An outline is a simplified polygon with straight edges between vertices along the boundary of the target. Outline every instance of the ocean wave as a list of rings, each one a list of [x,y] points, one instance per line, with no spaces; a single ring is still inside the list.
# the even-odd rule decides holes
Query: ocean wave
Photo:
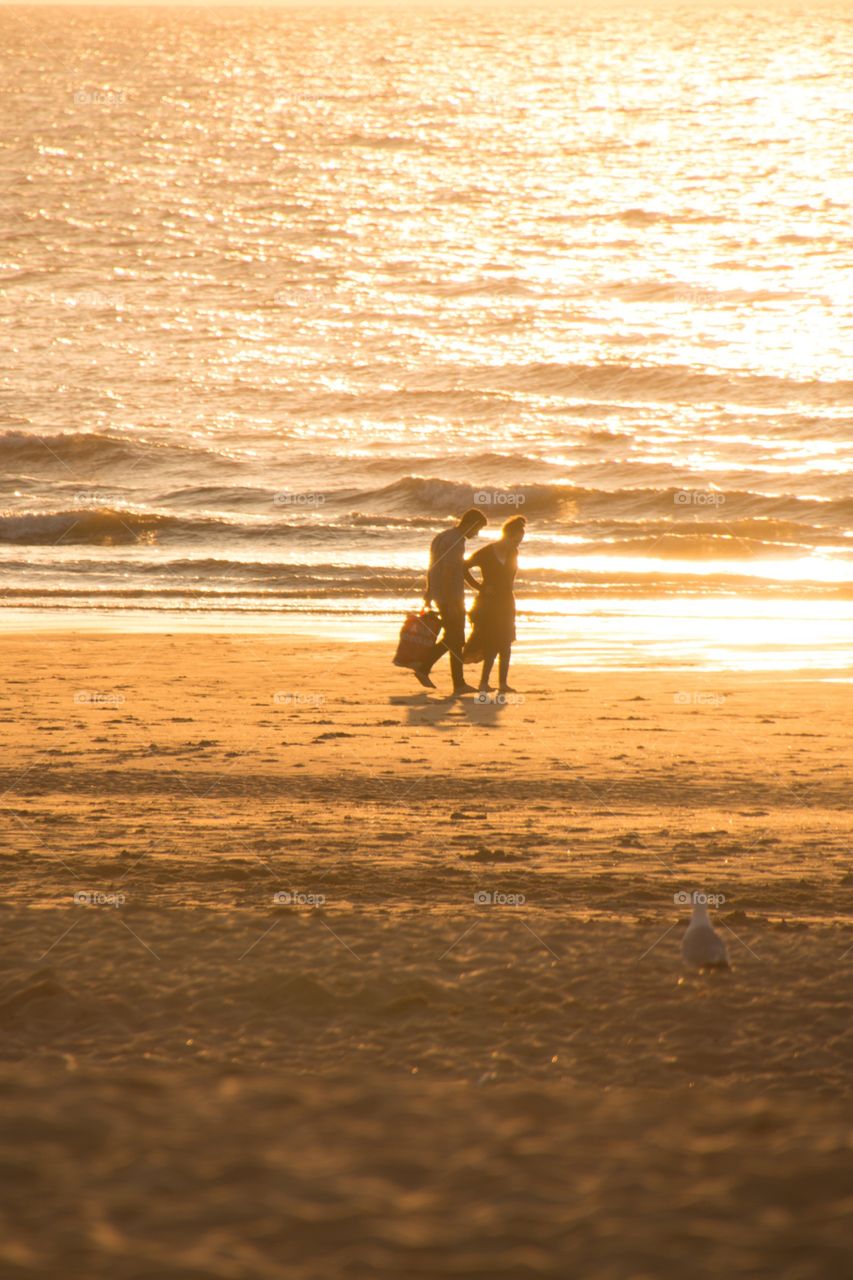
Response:
[[[19,431],[0,432],[0,468],[7,471],[20,466],[58,468],[67,476],[68,468],[98,469],[107,467],[136,466],[143,462],[156,468],[168,464],[181,467],[196,464],[200,459],[218,466],[232,468],[240,465],[237,460],[210,448],[95,432],[38,433]]]
[[[771,302],[809,299],[826,303],[830,300],[823,296],[801,290],[718,288],[709,285],[672,280],[634,280],[629,279],[610,283],[602,289],[602,293],[628,301],[651,302],[680,302],[701,307],[713,306],[718,303],[740,303]]]
[[[820,526],[788,520],[775,519],[769,516],[723,518],[717,521],[695,520],[679,522],[660,520],[650,520],[634,522],[611,520],[577,521],[574,527],[591,543],[602,537],[627,550],[632,550],[648,539],[678,538],[687,543],[691,537],[703,541],[709,538],[748,541],[770,548],[816,547],[843,548],[853,553],[853,545],[843,531],[830,531]]]
[[[191,509],[197,506],[227,508],[260,508],[268,511],[275,502],[277,494],[273,491],[254,486],[224,485],[195,485],[172,490],[168,490],[154,496],[153,501],[155,505],[174,505]]]
[[[326,501],[338,505],[352,505],[360,513],[398,513],[404,515],[420,514],[445,517],[458,515],[469,506],[481,507],[490,524],[496,520],[500,522],[521,511],[528,515],[536,514],[558,520],[571,518],[576,490],[568,485],[541,483],[500,486],[479,485],[440,478],[409,475],[380,488],[372,490],[347,490],[326,494]]]
[[[325,606],[359,601],[358,610],[370,612],[370,601],[376,602],[375,611],[399,614],[419,599],[424,574],[388,566],[359,567],[345,573],[336,565],[314,566],[254,564],[240,567],[221,561],[219,576],[208,569],[205,581],[200,581],[197,562],[187,562],[181,570],[176,563],[165,567],[148,565],[131,579],[124,574],[109,578],[110,565],[89,566],[90,574],[78,582],[53,580],[22,585],[19,579],[8,581],[0,571],[0,607],[43,602],[50,607],[128,607],[274,611],[292,608],[300,612],[322,612]],[[612,568],[574,566],[570,572],[535,570],[520,573],[517,585],[519,608],[524,617],[553,612],[554,602],[573,599],[635,597],[651,599],[667,597],[754,596],[853,600],[853,582],[778,579],[761,571],[760,561],[750,571],[726,569],[724,556],[714,556],[717,567],[695,572],[667,569],[665,561],[680,559],[655,550],[658,567],[629,569],[614,559]]]
[[[189,540],[219,537],[232,538],[261,536],[265,538],[286,536],[295,532],[298,527],[285,522],[253,524],[209,516],[179,516],[166,513],[110,508],[78,509],[31,513],[7,513],[0,515],[0,543],[35,545],[83,544],[116,546],[138,543],[154,543],[163,540]]]
[[[476,450],[472,452],[417,454],[408,454],[402,451],[387,455],[361,456],[353,458],[318,455],[311,460],[317,473],[339,466],[342,474],[357,471],[365,476],[404,478],[409,475],[451,472],[469,479],[479,476],[499,476],[511,480],[522,474],[535,474],[538,478],[543,475],[565,474],[565,464],[546,460],[535,454],[516,451]],[[630,441],[630,436],[604,432],[601,439]],[[587,431],[583,428],[582,439],[587,440]]]
[[[384,583],[392,588],[409,586],[416,581],[423,585],[423,571],[390,565],[346,565],[331,561],[306,564],[292,560],[260,560],[231,558],[227,554],[194,558],[174,554],[154,561],[141,555],[134,559],[126,558],[116,561],[106,556],[102,559],[63,560],[61,567],[45,564],[34,566],[31,589],[37,594],[47,589],[69,589],[76,594],[100,587],[137,591],[149,579],[156,586],[166,582],[185,583],[182,587],[167,587],[170,592],[188,589],[201,592],[220,588],[267,591],[282,585],[305,592],[319,586],[349,591],[369,584]],[[2,592],[30,590],[20,585],[21,571],[31,567],[26,560],[4,560],[0,561],[0,575],[5,583]],[[54,582],[59,571],[63,584]],[[79,587],[73,585],[76,578],[81,580]]]
[[[427,543],[435,528],[435,517],[348,513],[322,520],[317,514],[323,495],[286,495],[290,501],[287,510],[300,518],[265,519],[258,516],[230,516],[188,512],[177,514],[161,511],[109,507],[83,507],[49,511],[0,512],[0,544],[44,546],[96,545],[109,546],[182,542],[197,543],[207,540],[214,546],[246,541],[272,543],[297,536],[308,542],[328,540],[344,544],[355,529],[386,538],[396,529],[424,530]],[[261,505],[267,512],[275,509],[275,495],[268,494]],[[310,500],[309,508],[299,503],[300,496]]]
[[[159,499],[160,507],[88,504],[50,510],[14,510],[0,513],[0,543],[27,545],[76,544],[119,545],[210,541],[215,546],[248,541],[272,543],[295,537],[305,543],[330,542],[348,546],[354,538],[377,540],[422,532],[427,542],[430,533],[471,506],[482,510],[491,533],[513,514],[525,514],[538,541],[569,532],[580,540],[609,540],[627,547],[639,539],[671,533],[751,538],[768,545],[848,545],[853,512],[853,498],[822,501],[790,495],[768,496],[753,492],[681,487],[600,489],[561,483],[540,483],[497,486],[410,475],[378,488],[351,487],[308,493],[277,493],[261,489],[206,487],[177,491]],[[170,499],[180,510],[161,509]],[[193,509],[203,499],[208,509]]]
[[[433,386],[401,385],[388,389],[369,388],[331,391],[323,387],[295,394],[292,403],[293,411],[309,413],[315,419],[337,418],[346,414],[374,415],[398,422],[408,416],[422,414],[449,414],[470,422],[485,421],[490,428],[495,424],[497,414],[504,413],[508,416],[517,414],[522,406],[520,397],[506,390],[458,386],[449,383],[443,374],[436,374]],[[255,394],[251,386],[244,389],[241,394]],[[430,375],[423,375],[425,381]]]
[[[483,296],[490,297],[522,297],[537,298],[542,293],[516,277],[497,278],[485,277],[477,280],[461,281],[437,281],[428,287],[430,292],[446,298]]]
[[[766,406],[798,404],[847,406],[853,398],[853,380],[799,380],[777,376],[711,373],[680,365],[634,365],[612,362],[593,365],[546,362],[532,362],[524,365],[499,365],[457,370],[457,385],[472,389],[595,398],[603,395],[628,400],[738,403],[750,406]]]
[[[538,483],[496,487],[434,477],[410,475],[374,490],[350,489],[328,492],[323,496],[326,506],[348,506],[360,514],[447,517],[457,515],[470,506],[479,506],[492,524],[499,523],[515,513],[561,525],[605,517],[643,519],[666,517],[673,520],[714,518],[715,522],[762,518],[848,527],[853,517],[853,498],[825,501],[791,495],[767,496],[747,490],[724,490],[689,485],[642,488],[601,489],[564,483]]]

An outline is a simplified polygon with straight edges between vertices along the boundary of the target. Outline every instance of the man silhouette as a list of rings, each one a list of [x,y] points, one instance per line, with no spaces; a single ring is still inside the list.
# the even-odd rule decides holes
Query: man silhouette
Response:
[[[453,527],[438,534],[431,543],[429,569],[423,598],[426,605],[435,604],[442,623],[441,638],[423,664],[414,669],[417,678],[424,687],[436,688],[430,677],[431,669],[445,652],[449,652],[454,696],[475,691],[464,679],[462,656],[465,627],[465,541],[477,535],[488,522],[480,509],[470,507]]]

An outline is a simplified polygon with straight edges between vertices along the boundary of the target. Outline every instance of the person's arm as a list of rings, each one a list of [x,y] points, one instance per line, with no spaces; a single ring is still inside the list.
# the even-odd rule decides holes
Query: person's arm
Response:
[[[465,574],[464,575],[466,584],[479,591],[482,586],[482,581],[477,580],[470,572],[471,567],[481,567],[480,557],[482,553],[482,548],[469,557],[464,563]]]
[[[430,549],[430,562],[426,578],[423,600],[427,606],[436,602],[441,596],[441,590],[444,574],[443,555],[440,546],[436,546],[435,539]]]
[[[425,579],[424,588],[422,597],[425,607],[429,608],[434,601],[435,597],[436,552],[435,539],[433,539],[430,549],[429,563]]]

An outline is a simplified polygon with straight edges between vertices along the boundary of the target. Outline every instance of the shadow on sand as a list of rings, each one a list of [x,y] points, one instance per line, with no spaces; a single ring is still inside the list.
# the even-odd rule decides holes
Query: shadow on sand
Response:
[[[435,697],[425,691],[406,696],[390,696],[390,705],[406,708],[408,725],[412,727],[425,725],[443,731],[454,730],[471,725],[488,728],[496,727],[500,716],[507,705],[504,700],[496,700],[494,693],[483,698],[477,695]]]

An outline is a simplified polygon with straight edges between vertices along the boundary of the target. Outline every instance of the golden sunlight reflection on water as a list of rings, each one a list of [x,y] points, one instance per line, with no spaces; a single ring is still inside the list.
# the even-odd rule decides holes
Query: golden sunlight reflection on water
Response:
[[[837,601],[735,596],[703,599],[594,598],[536,602],[536,615],[527,615],[523,596],[519,602],[516,660],[563,670],[632,669],[655,668],[677,671],[840,671],[853,669],[853,601]],[[8,608],[0,612],[0,633],[18,633],[32,630],[110,632],[114,631],[313,636],[321,648],[323,634],[352,643],[376,642],[385,646],[390,661],[402,617],[383,598],[337,599],[322,611],[309,599],[290,601],[293,612],[257,613],[249,602],[223,610],[69,609],[60,613],[48,608]]]

